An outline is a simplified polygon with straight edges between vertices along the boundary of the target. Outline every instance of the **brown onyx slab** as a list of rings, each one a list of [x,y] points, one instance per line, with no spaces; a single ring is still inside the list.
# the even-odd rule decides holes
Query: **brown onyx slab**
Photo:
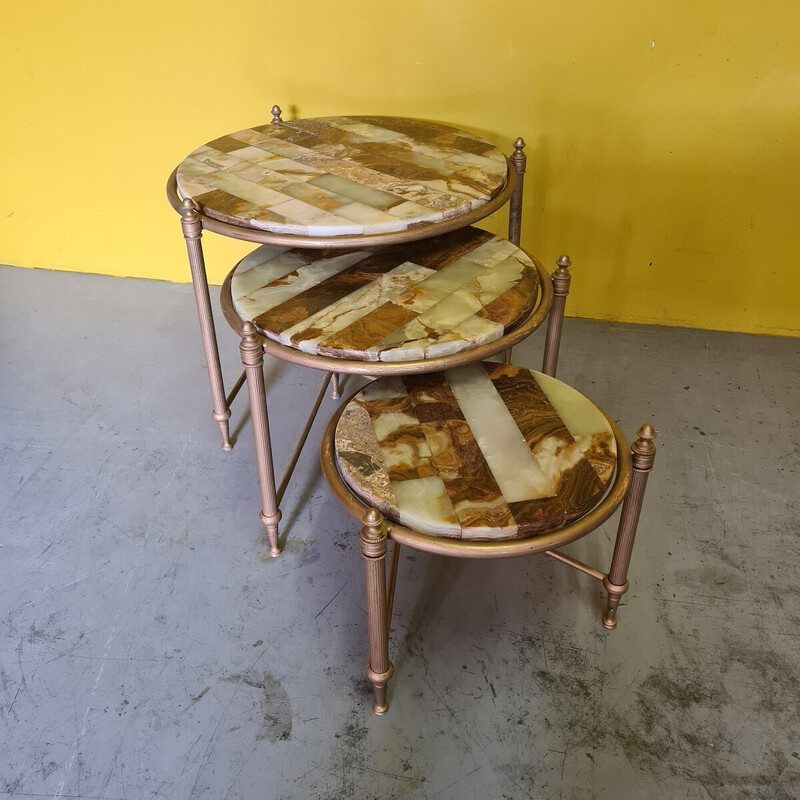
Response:
[[[403,263],[402,255],[386,249],[380,253],[368,257],[315,285],[257,317],[254,321],[259,328],[280,333],[327,307]]]
[[[219,189],[214,189],[197,196],[195,199],[202,210],[212,209],[221,217],[232,222],[249,214],[257,212],[249,201],[239,198]]]
[[[378,127],[386,127],[404,134],[417,141],[429,141],[441,135],[454,132],[451,127],[440,123],[419,120],[398,118],[389,118],[377,116],[360,116],[356,118]]]
[[[531,269],[526,268],[523,272],[522,277],[518,284],[485,305],[479,313],[480,316],[491,321],[503,324],[507,332],[513,329],[527,317],[535,303],[538,296],[539,283],[537,274]]]
[[[415,318],[417,314],[388,301],[340,331],[322,341],[318,347],[318,353],[346,358],[361,358],[367,348],[393,331]]]
[[[470,528],[499,529],[509,529],[516,526],[510,511],[468,424],[462,420],[453,419],[428,422],[421,424],[435,463],[462,528],[462,536],[470,538]],[[509,530],[507,536],[516,533]]]
[[[584,456],[596,471],[601,481],[605,484],[613,473],[616,463],[616,452],[612,449],[613,441],[613,436],[609,433],[599,433],[592,435],[589,446],[584,448]]]
[[[308,181],[285,185],[281,191],[285,194],[295,199],[300,200],[322,210],[333,211],[350,202],[349,198],[325,190]],[[400,203],[399,197],[395,202]]]
[[[420,422],[427,422],[451,420],[464,420],[464,416],[453,394],[442,373],[430,373],[422,375],[407,377],[403,379],[416,415]]]
[[[433,462],[428,442],[415,417],[408,397],[361,402],[361,404],[369,415],[383,459],[383,465],[391,481],[402,481],[435,476],[439,473]]]
[[[534,536],[564,526],[568,520],[562,501],[557,497],[535,499],[519,501],[509,503],[509,508],[519,528],[519,536]]]
[[[495,150],[494,146],[487,142],[451,133],[446,133],[436,137],[432,141],[438,145],[481,156],[488,156]]]
[[[512,365],[486,364],[486,372],[529,446],[533,451],[543,440],[554,437],[566,444],[574,444],[574,439],[564,425],[558,413],[531,374]]]
[[[209,142],[207,146],[224,153],[228,153],[232,151],[242,149],[243,145],[242,141],[229,136],[224,136],[210,142]]]
[[[410,244],[407,249],[408,259],[421,265],[437,271],[461,258],[466,256],[478,246],[495,238],[492,234],[474,227],[467,227],[446,235],[432,238]]]
[[[575,466],[562,472],[557,487],[558,496],[565,509],[568,522],[578,518],[588,512],[597,502],[597,498],[602,492],[603,486],[597,474],[588,461],[581,457]]]

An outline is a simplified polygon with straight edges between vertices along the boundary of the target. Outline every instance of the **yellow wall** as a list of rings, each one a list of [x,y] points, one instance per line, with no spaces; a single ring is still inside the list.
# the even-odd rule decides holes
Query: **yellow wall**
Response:
[[[614,0],[596,4],[584,0],[487,2],[483,0],[406,0],[396,5],[367,0],[137,2],[40,0],[5,4],[0,32],[3,120],[0,132],[0,263],[185,281],[189,276],[177,216],[166,204],[162,187],[171,169],[195,146],[224,133],[264,121],[275,101],[300,116],[380,113],[427,117],[471,128],[506,148],[521,133],[528,142],[529,165],[523,245],[548,262],[567,250],[575,263],[570,313],[581,316],[800,336],[800,272],[797,255],[800,184],[800,6],[790,0]],[[234,259],[249,247],[207,235],[207,254],[211,278],[219,283]],[[499,216],[489,227],[502,230]]]

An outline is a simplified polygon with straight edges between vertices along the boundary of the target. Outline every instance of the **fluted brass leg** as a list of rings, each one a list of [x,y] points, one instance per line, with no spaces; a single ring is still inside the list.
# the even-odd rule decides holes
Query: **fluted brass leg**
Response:
[[[520,246],[524,180],[527,158],[523,151],[526,144],[520,136],[514,143],[514,151],[509,159],[514,167],[516,175],[516,184],[509,203],[509,227],[508,238],[510,242],[518,246]]]
[[[186,243],[197,309],[200,328],[212,394],[213,407],[212,418],[218,422],[222,437],[222,446],[224,450],[232,450],[229,429],[230,408],[226,397],[210,300],[201,240],[202,226],[199,214],[192,200],[188,198],[183,201],[181,209],[181,221],[183,233]]]
[[[516,183],[509,204],[509,217],[508,240],[519,247],[521,238],[521,226],[523,206],[523,198],[524,180],[526,169],[527,157],[523,151],[526,144],[522,137],[518,137],[514,143],[514,150],[509,159],[516,173]],[[512,359],[512,348],[508,348],[503,355],[505,364],[510,364]]]
[[[266,528],[270,547],[270,555],[277,556],[280,552],[278,545],[278,526],[281,516],[278,506],[272,458],[266,395],[263,372],[263,349],[253,324],[248,321],[243,326],[240,350],[243,365],[247,374],[247,379],[262,507],[260,518]]]
[[[391,626],[395,593],[400,551],[402,546],[396,540],[392,546],[392,551],[390,560],[387,601],[387,638],[391,631]]]
[[[393,666],[389,659],[388,650],[387,591],[386,584],[385,561],[387,549],[387,530],[382,515],[375,509],[370,509],[365,516],[364,525],[360,533],[361,551],[365,566],[367,619],[368,627],[369,657],[366,673],[374,688],[373,712],[382,716],[389,709],[386,697],[386,685],[393,672]]]
[[[627,576],[648,477],[654,463],[656,448],[653,442],[657,433],[651,425],[645,424],[637,431],[638,438],[631,447],[632,453],[632,470],[631,481],[624,500],[610,570],[603,580],[603,584],[608,594],[607,608],[603,618],[603,625],[612,630],[617,624],[617,609],[622,597],[629,587]]]
[[[544,354],[542,372],[555,378],[558,359],[565,307],[571,280],[571,276],[568,270],[571,265],[569,256],[563,255],[557,261],[558,269],[551,275],[553,286],[553,302],[549,315]]]

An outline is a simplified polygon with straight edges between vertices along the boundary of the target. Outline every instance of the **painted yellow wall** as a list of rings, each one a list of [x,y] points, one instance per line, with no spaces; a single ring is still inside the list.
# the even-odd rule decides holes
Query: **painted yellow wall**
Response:
[[[789,0],[612,0],[608,2],[517,0],[408,0],[396,5],[367,0],[276,2],[268,0],[195,0],[191,3],[99,0],[4,3],[0,33],[3,121],[0,130],[0,263],[185,281],[189,276],[177,217],[167,205],[162,188],[170,171],[192,148],[218,135],[267,120],[267,110],[275,101],[298,116],[376,112],[431,118],[467,127],[507,148],[518,134],[527,138],[529,161],[523,245],[548,262],[566,250],[575,262],[571,314],[610,319],[800,336],[800,247],[800,5]],[[216,283],[249,246],[205,236],[209,272]],[[499,216],[488,223],[498,233],[504,224]]]

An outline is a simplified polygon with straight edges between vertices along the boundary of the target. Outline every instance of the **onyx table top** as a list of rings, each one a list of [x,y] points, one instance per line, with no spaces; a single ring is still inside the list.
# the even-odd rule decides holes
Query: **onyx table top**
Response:
[[[231,300],[242,321],[251,321],[264,336],[307,353],[364,361],[416,361],[454,354],[498,339],[524,321],[535,308],[539,292],[539,275],[531,259],[511,242],[476,228],[468,227],[441,236],[410,243],[358,249],[307,249],[262,245],[239,263],[231,276]]]
[[[616,470],[616,441],[605,415],[586,397],[557,379],[517,366],[482,361],[443,372],[403,377],[385,377],[368,384],[345,408],[335,431],[336,464],[342,477],[354,493],[391,520],[428,535],[477,540],[512,539],[539,535],[562,527],[589,512],[599,502]]]
[[[385,234],[455,218],[481,206],[499,194],[508,180],[505,155],[490,143],[465,131],[435,122],[380,116],[341,116],[273,122],[222,136],[195,150],[182,161],[177,170],[177,185],[183,195],[195,201],[204,214],[228,223],[274,233],[314,237]]]

